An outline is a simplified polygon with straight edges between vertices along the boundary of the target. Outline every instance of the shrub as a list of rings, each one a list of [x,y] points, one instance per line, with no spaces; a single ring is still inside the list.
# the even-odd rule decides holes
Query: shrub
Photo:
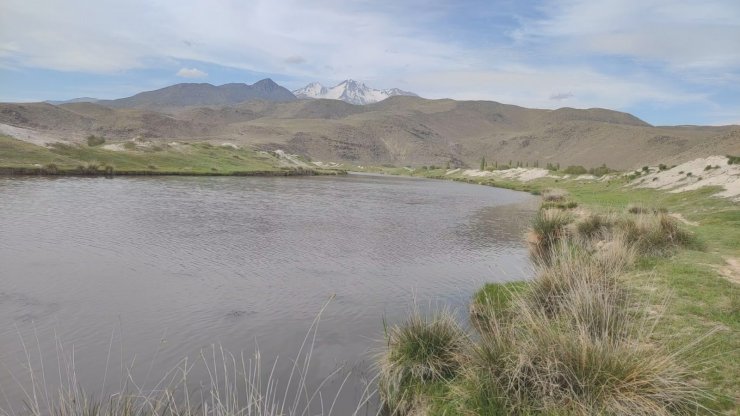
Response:
[[[588,173],[587,169],[584,167],[580,165],[573,165],[566,167],[563,171],[564,173],[569,174],[574,174],[579,175]]]
[[[44,169],[45,173],[50,174],[56,174],[60,171],[59,170],[57,165],[53,163],[50,163],[46,165],[45,164]]]
[[[128,142],[123,143],[123,148],[127,150],[134,150],[136,149],[136,145],[135,142],[131,141],[126,141]]]
[[[92,147],[101,145],[105,143],[105,138],[101,136],[90,135],[86,138],[87,144],[88,146]]]
[[[596,176],[603,176],[613,171],[605,165],[607,164],[603,164],[602,166],[595,168],[593,168],[589,169],[588,173],[593,175]]]
[[[78,165],[77,168],[78,173],[85,175],[94,175],[99,173],[99,169],[100,165],[96,162],[94,161],[90,161],[92,162],[88,162],[83,165]]]
[[[461,356],[468,345],[468,338],[449,311],[443,310],[435,313],[429,318],[422,316],[418,310],[414,310],[408,320],[402,324],[391,328],[387,333],[387,349],[380,359],[378,388],[382,402],[391,415],[405,415],[414,407],[414,391],[423,385],[451,379],[459,369]]]
[[[664,171],[668,169],[668,166],[664,164],[660,163],[662,164],[659,164],[658,169],[659,167],[659,171]]]
[[[736,164],[740,164],[740,156],[738,156],[726,155],[726,156],[728,160],[728,165]]]

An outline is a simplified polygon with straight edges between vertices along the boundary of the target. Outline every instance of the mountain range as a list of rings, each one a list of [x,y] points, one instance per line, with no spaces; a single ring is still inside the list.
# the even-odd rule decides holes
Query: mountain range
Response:
[[[216,86],[206,83],[185,83],[177,84],[153,91],[143,92],[130,97],[113,100],[100,100],[96,103],[115,108],[152,108],[157,109],[173,107],[203,106],[216,105],[230,105],[253,100],[262,100],[274,102],[283,102],[297,99],[289,90],[279,85],[268,77],[251,85],[243,83],[233,83]]]
[[[364,105],[378,102],[393,96],[417,96],[416,94],[396,88],[386,89],[382,90],[371,88],[361,82],[349,79],[340,83],[333,87],[326,87],[317,82],[313,82],[302,88],[292,91],[295,96],[299,98],[324,99],[334,99],[357,105]]]
[[[156,109],[180,107],[224,105],[231,105],[247,101],[260,100],[275,102],[284,102],[299,99],[332,99],[344,101],[351,104],[362,105],[378,102],[392,96],[418,96],[413,93],[394,88],[382,90],[371,88],[361,82],[348,79],[328,89],[317,82],[309,84],[305,87],[292,92],[267,78],[250,85],[243,83],[232,83],[216,86],[206,83],[181,83],[151,91],[142,92],[130,97],[111,100],[101,100],[89,97],[84,97],[63,101],[50,100],[45,102],[55,105],[78,103],[96,103],[115,108],[145,108]]]
[[[628,113],[596,108],[586,109],[561,108],[556,110],[533,109],[489,101],[430,100],[414,96],[395,95],[375,103],[357,106],[338,99],[297,99],[294,94],[268,79],[251,85],[243,84],[179,84],[117,100],[85,100],[56,105],[45,103],[0,103],[0,133],[38,144],[60,141],[83,143],[89,134],[105,136],[110,144],[136,138],[164,143],[175,141],[207,141],[219,144],[226,142],[267,150],[280,149],[316,160],[369,165],[391,164],[398,165],[477,166],[483,156],[490,163],[523,162],[543,166],[547,163],[593,167],[605,164],[612,168],[630,169],[656,163],[673,164],[714,154],[740,154],[740,126],[703,127],[699,126],[653,126]]]

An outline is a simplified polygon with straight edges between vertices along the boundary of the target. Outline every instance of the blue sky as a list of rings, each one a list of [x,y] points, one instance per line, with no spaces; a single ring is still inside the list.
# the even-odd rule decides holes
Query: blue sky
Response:
[[[181,82],[252,83],[267,76],[292,90],[315,80],[330,86],[346,78],[359,79],[376,88],[400,87],[428,98],[481,99],[540,108],[577,107],[601,107],[630,112],[653,124],[740,124],[740,2],[736,0],[685,1],[665,0],[470,1],[336,0],[218,0],[204,1],[136,0],[122,1],[100,0],[3,0],[0,4],[0,101],[33,101],[79,97],[116,98]]]

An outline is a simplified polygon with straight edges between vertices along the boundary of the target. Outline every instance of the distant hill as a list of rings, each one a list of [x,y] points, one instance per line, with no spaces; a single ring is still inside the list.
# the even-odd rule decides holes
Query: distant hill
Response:
[[[159,141],[209,141],[220,144],[226,142],[269,150],[281,149],[317,160],[369,165],[391,164],[396,165],[478,166],[482,156],[491,164],[526,163],[573,165],[595,167],[605,163],[611,168],[630,169],[661,163],[670,165],[716,154],[740,154],[740,126],[705,127],[695,126],[655,127],[630,114],[606,109],[583,109],[563,108],[555,110],[532,109],[488,101],[431,100],[408,96],[394,96],[373,104],[355,105],[332,99],[295,100],[290,101],[242,100],[245,96],[231,97],[217,99],[241,102],[229,105],[176,106],[171,103],[183,103],[173,98],[163,101],[150,100],[136,108],[122,108],[96,103],[70,103],[56,106],[44,103],[0,104],[0,132],[37,143],[61,140],[82,142],[89,134],[104,135],[110,143],[137,138]],[[184,84],[189,85],[206,85],[204,91],[224,90],[205,84]],[[168,106],[156,107],[151,102],[167,102]],[[176,97],[183,94],[173,92],[163,96]],[[214,102],[210,95],[204,102]]]
[[[58,100],[48,100],[44,102],[54,105],[56,105],[74,103],[94,103],[100,101],[100,100],[95,98],[89,97],[79,97],[81,98],[76,98],[68,100],[56,101]]]
[[[328,88],[317,82],[313,82],[302,88],[292,91],[297,98],[330,99],[341,100],[351,104],[362,105],[374,103],[381,101],[393,96],[417,96],[416,94],[395,88],[381,90],[368,87],[364,83],[349,79],[340,83],[333,87]]]
[[[177,107],[196,106],[230,105],[253,100],[261,100],[279,102],[285,102],[297,99],[290,91],[268,78],[251,85],[240,83],[233,83],[216,86],[206,83],[182,83],[152,91],[143,92],[130,97],[113,100],[101,100],[96,103],[115,108],[135,108],[160,109]]]

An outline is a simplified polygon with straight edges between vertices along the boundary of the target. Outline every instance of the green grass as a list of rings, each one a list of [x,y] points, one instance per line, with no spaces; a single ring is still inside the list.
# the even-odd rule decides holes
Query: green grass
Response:
[[[236,149],[224,146],[216,146],[206,143],[183,144],[172,146],[163,144],[158,146],[128,146],[120,151],[109,150],[100,146],[72,145],[57,144],[50,147],[42,147],[0,135],[0,168],[31,173],[37,172],[42,173],[74,174],[87,172],[104,174],[105,168],[112,169],[114,174],[148,174],[213,175],[264,174],[283,174],[300,171],[300,169],[280,166],[280,162],[275,156],[245,148]],[[53,164],[56,172],[48,172],[48,167]],[[309,169],[316,173],[325,173],[320,169]]]
[[[720,273],[728,258],[740,259],[740,207],[737,203],[713,196],[721,189],[717,187],[706,187],[693,191],[677,193],[627,186],[628,178],[616,178],[606,181],[570,181],[559,178],[544,178],[525,183],[508,180],[463,177],[458,174],[446,175],[444,170],[438,172],[397,170],[392,173],[458,181],[525,191],[538,195],[547,189],[558,188],[568,191],[568,201],[575,201],[579,207],[601,217],[576,221],[575,226],[585,238],[594,235],[604,228],[601,221],[616,213],[623,217],[654,216],[659,221],[662,215],[679,215],[696,226],[678,222],[680,235],[670,249],[642,253],[634,267],[622,276],[629,290],[642,299],[651,300],[642,308],[651,313],[660,313],[662,318],[651,334],[651,342],[665,346],[669,353],[685,355],[696,384],[704,389],[711,397],[702,397],[700,403],[713,412],[724,414],[737,414],[740,397],[740,285]],[[479,403],[482,398],[464,393],[463,382],[455,382],[450,389],[457,392],[449,400]],[[639,208],[640,214],[627,214],[630,203]],[[492,410],[479,410],[477,414],[498,414]],[[670,226],[658,231],[672,233]],[[464,414],[448,411],[447,415]],[[476,382],[485,383],[485,376]]]
[[[428,317],[423,316],[418,310],[414,310],[406,321],[389,329],[387,335],[387,350],[380,359],[379,392],[385,406],[391,415],[406,415],[428,404],[419,398],[430,396],[428,391],[438,391],[440,386],[454,377],[460,365],[459,359],[468,345],[468,337],[448,310],[441,310]]]
[[[491,319],[501,319],[511,314],[509,309],[514,298],[528,288],[528,284],[524,282],[515,281],[517,282],[497,283],[487,283],[473,295],[470,303],[469,312],[471,322],[475,328],[479,329],[488,325]]]

